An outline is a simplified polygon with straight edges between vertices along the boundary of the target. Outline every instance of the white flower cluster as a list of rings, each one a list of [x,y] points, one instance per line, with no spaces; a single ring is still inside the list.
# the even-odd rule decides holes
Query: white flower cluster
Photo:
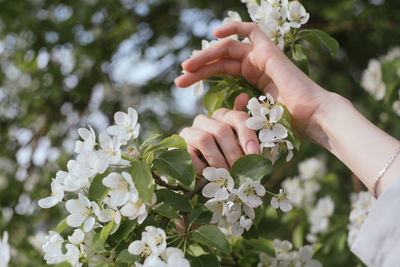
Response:
[[[266,96],[260,96],[259,99],[254,97],[250,99],[247,106],[252,116],[246,122],[247,127],[254,130],[259,130],[260,150],[270,158],[273,163],[275,162],[281,152],[287,152],[286,161],[290,161],[293,156],[293,144],[289,141],[284,139],[288,137],[288,130],[279,122],[282,118],[284,111],[283,107],[281,105],[276,103],[271,95],[267,93]]]
[[[210,182],[203,188],[202,193],[204,197],[211,198],[204,204],[213,214],[211,223],[218,223],[220,227],[225,227],[230,230],[231,234],[237,237],[241,236],[246,228],[247,232],[252,225],[255,218],[254,208],[262,205],[263,201],[261,197],[265,195],[265,188],[259,182],[246,177],[244,182],[238,189],[234,188],[234,181],[227,170],[223,168],[206,167],[203,171],[203,176]]]
[[[2,238],[0,238],[0,267],[5,267],[7,266],[9,261],[10,261],[10,247],[8,243],[8,232],[4,232]]]
[[[384,97],[386,93],[386,84],[383,82],[382,77],[382,70],[380,61],[376,59],[370,59],[368,65],[367,69],[364,70],[362,74],[361,82],[361,86],[370,94],[377,100],[382,100]]]
[[[382,100],[386,96],[387,86],[383,80],[382,64],[392,61],[400,59],[400,47],[392,47],[386,54],[382,56],[377,59],[374,58],[370,59],[367,68],[363,72],[361,78],[361,86],[371,95],[377,100]],[[400,89],[398,90],[399,98],[392,104],[393,111],[400,117]],[[398,78],[400,78],[400,67],[397,71]]]
[[[46,241],[42,248],[45,255],[44,258],[48,264],[57,264],[66,261],[70,263],[74,267],[79,267],[83,265],[79,261],[79,259],[86,254],[84,242],[85,235],[83,231],[79,229],[75,229],[72,235],[68,236],[68,242],[64,240],[62,236],[56,232],[52,231],[49,232],[49,235],[45,236]],[[66,253],[63,253],[63,247],[65,244]]]
[[[291,210],[292,208],[292,204],[288,198],[287,200],[286,191],[285,193],[283,189],[280,189],[279,194],[279,195],[272,197],[271,202],[271,206],[276,209],[280,208],[283,212],[287,212]]]
[[[51,184],[52,195],[39,201],[39,206],[43,208],[49,208],[54,206],[64,198],[64,191],[71,192],[77,192],[89,188],[91,182],[96,175],[104,173],[110,165],[121,163],[121,145],[126,145],[129,140],[138,138],[140,125],[137,123],[138,117],[136,110],[129,108],[128,113],[120,112],[116,112],[114,116],[115,121],[115,125],[110,126],[107,130],[112,137],[104,133],[100,134],[99,139],[99,149],[95,149],[96,144],[96,135],[93,129],[89,125],[89,129],[83,128],[78,129],[79,135],[84,141],[76,140],[75,151],[78,155],[75,160],[70,160],[67,165],[68,171],[58,171]]]
[[[310,233],[306,237],[307,241],[313,243],[317,241],[317,235],[324,233],[328,230],[329,226],[329,218],[333,215],[335,206],[333,200],[328,196],[319,199],[317,203],[315,208],[308,214],[308,220],[311,226],[310,229]]]
[[[368,191],[363,191],[358,193],[352,193],[351,198],[351,207],[352,209],[349,216],[350,223],[347,225],[348,233],[347,242],[349,247],[351,247],[355,240],[359,232],[361,226],[370,211],[371,208],[375,201],[375,199],[372,194]]]
[[[260,261],[257,265],[257,267],[278,267],[282,266],[311,267],[322,267],[322,264],[317,260],[313,259],[313,246],[307,245],[302,247],[297,251],[295,250],[291,251],[293,246],[290,242],[286,240],[283,241],[276,239],[273,241],[275,252],[275,258],[265,253],[260,253],[259,258]]]
[[[65,193],[74,194],[77,198],[69,198],[65,204],[66,209],[70,214],[66,217],[66,222],[70,227],[83,229],[83,231],[76,228],[72,240],[79,235],[80,242],[68,240],[72,243],[66,244],[67,253],[63,255],[61,247],[64,241],[58,233],[51,231],[46,238],[46,243],[42,246],[47,264],[55,264],[64,261],[68,261],[74,266],[80,266],[79,259],[85,256],[85,251],[88,247],[82,245],[84,233],[92,234],[94,229],[113,221],[114,225],[111,234],[117,230],[123,216],[130,220],[138,219],[139,225],[147,218],[147,206],[156,203],[155,195],[151,203],[146,203],[140,198],[131,176],[128,172],[111,172],[102,181],[103,185],[109,188],[107,195],[98,203],[89,200],[88,191],[95,176],[104,173],[107,169],[116,166],[124,166],[128,164],[121,158],[123,146],[136,139],[139,134],[138,114],[133,108],[129,108],[128,113],[116,112],[114,116],[115,124],[106,129],[110,135],[103,133],[99,135],[99,144],[96,143],[96,134],[89,125],[89,129],[79,128],[78,132],[83,141],[76,141],[75,150],[78,154],[77,158],[68,162],[67,167],[68,171],[58,171],[51,184],[52,195],[38,201],[39,206],[43,208],[50,208],[63,201]]]
[[[184,258],[184,254],[180,249],[173,247],[167,247],[166,235],[163,229],[152,226],[146,226],[145,230],[142,234],[142,239],[134,241],[129,245],[128,250],[131,254],[135,255],[139,255],[144,260],[143,264],[139,263],[134,264],[137,267],[151,267],[155,266],[160,267],[189,267],[190,265],[188,260]]]
[[[290,28],[300,28],[302,24],[308,23],[309,17],[309,12],[308,14],[300,2],[296,1],[280,0],[261,0],[259,6],[256,1],[249,0],[246,1],[249,14],[252,20],[257,23],[260,27],[271,39],[279,48],[283,50],[285,41],[285,36],[290,30]]]
[[[297,177],[285,179],[285,180],[282,184],[283,189],[287,194],[287,198],[292,202],[294,206],[298,208],[302,208],[313,205],[315,200],[315,194],[319,191],[321,187],[318,180],[324,176],[326,172],[325,162],[321,159],[313,157],[314,158],[309,158],[301,162],[298,166],[299,172],[299,176]]]

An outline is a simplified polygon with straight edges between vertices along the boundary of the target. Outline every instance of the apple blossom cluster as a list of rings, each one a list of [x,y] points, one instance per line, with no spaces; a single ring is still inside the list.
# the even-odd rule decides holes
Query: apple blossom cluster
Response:
[[[335,206],[330,196],[326,196],[318,200],[316,205],[311,211],[308,215],[308,220],[310,224],[310,233],[306,237],[307,241],[313,243],[317,242],[318,238],[318,234],[323,234],[328,230],[329,226],[329,218],[333,215]]]
[[[372,194],[368,191],[362,191],[358,193],[352,193],[351,198],[351,207],[352,209],[349,216],[350,223],[347,226],[348,232],[347,241],[349,248],[354,243],[360,230],[362,224],[366,218],[369,213],[371,208],[375,202],[375,199]]]
[[[278,0],[261,0],[260,5],[254,0],[241,1],[246,2],[249,14],[253,22],[256,22],[259,26],[274,43],[282,50],[283,50],[285,43],[285,36],[289,33],[291,28],[298,29],[304,24],[308,22],[310,16],[306,11],[302,4],[298,1]]]
[[[53,207],[60,202],[65,201],[65,207],[69,214],[66,219],[66,224],[75,229],[73,234],[65,241],[59,233],[52,231],[45,237],[46,241],[43,246],[44,258],[48,264],[56,264],[67,260],[73,266],[81,266],[80,260],[88,256],[87,251],[91,248],[84,245],[85,234],[93,235],[95,229],[102,228],[112,222],[111,234],[117,230],[123,217],[129,220],[137,219],[139,225],[145,220],[148,214],[147,209],[156,202],[155,195],[153,195],[152,203],[147,203],[140,198],[130,173],[124,171],[120,172],[117,168],[130,165],[122,157],[122,151],[129,142],[134,142],[138,136],[140,127],[136,110],[129,108],[128,113],[116,112],[114,116],[115,124],[107,129],[108,134],[104,133],[100,134],[98,144],[96,140],[96,135],[92,127],[78,129],[78,133],[82,140],[78,140],[75,145],[76,159],[68,161],[67,171],[58,171],[51,184],[51,195],[38,201],[39,207],[46,208]],[[102,180],[102,184],[107,188],[106,194],[96,202],[89,199],[89,189],[94,178],[101,174],[105,176]],[[68,194],[68,201],[63,199]],[[61,249],[64,245],[66,253]]]
[[[254,209],[262,205],[263,201],[261,197],[265,195],[265,190],[264,186],[260,184],[260,181],[254,181],[247,177],[243,179],[244,181],[238,188],[234,188],[235,184],[233,179],[227,169],[221,168],[208,167],[203,170],[203,175],[209,182],[202,190],[203,197],[210,198],[204,205],[213,213],[211,223],[218,223],[220,227],[224,227],[228,229],[233,236],[240,237],[246,229],[248,231],[251,227],[255,218],[255,214]]]
[[[318,158],[312,157],[314,158],[309,158],[299,163],[298,167],[299,171],[299,176],[292,178],[288,178],[283,181],[282,186],[287,195],[287,197],[296,208],[303,208],[314,205],[316,193],[321,189],[321,187],[318,180],[324,176],[326,172],[326,168],[324,160]]]
[[[267,93],[265,96],[260,96],[258,99],[254,97],[249,100],[247,107],[251,114],[251,117],[246,122],[247,127],[254,130],[259,130],[260,150],[274,163],[282,152],[287,152],[286,161],[290,161],[293,156],[293,144],[287,139],[288,135],[288,130],[280,122],[284,113],[283,107],[278,103],[276,103],[271,95]]]
[[[290,242],[286,240],[282,241],[278,239],[276,239],[273,241],[275,253],[275,258],[265,253],[261,253],[259,256],[259,262],[256,267],[272,267],[285,266],[308,267],[322,267],[322,264],[317,260],[313,259],[314,247],[309,245],[304,246],[298,250],[292,250],[293,246]]]
[[[185,259],[182,250],[174,247],[167,247],[166,234],[164,230],[153,226],[146,226],[145,230],[142,234],[141,240],[134,241],[129,245],[128,250],[131,254],[140,256],[143,260],[143,264],[139,263],[135,263],[135,267],[149,267],[153,266],[162,267],[190,267],[189,261]]]
[[[361,82],[361,86],[370,94],[377,100],[382,100],[384,97],[386,93],[386,84],[383,82],[382,77],[382,69],[380,61],[376,59],[370,59],[368,65],[367,69],[364,70],[362,74]]]
[[[71,266],[76,267],[83,266],[80,262],[80,257],[86,254],[84,243],[85,233],[80,229],[75,229],[73,233],[68,237],[68,241],[65,241],[63,237],[59,233],[52,231],[49,232],[49,235],[44,236],[46,241],[42,248],[44,253],[44,258],[48,264],[55,264],[67,261]],[[66,252],[63,252],[63,245],[65,246]]]
[[[121,146],[126,145],[129,140],[133,140],[137,138],[139,134],[140,124],[138,124],[138,114],[133,108],[129,108],[128,113],[120,112],[116,112],[114,116],[115,121],[115,125],[110,126],[107,130],[110,135],[103,133],[99,137],[99,144],[96,143],[96,135],[93,129],[89,125],[89,129],[83,128],[78,129],[78,133],[83,141],[77,140],[75,146],[75,152],[79,154],[76,159],[70,160],[67,164],[68,171],[58,171],[55,178],[52,180],[51,187],[52,192],[51,196],[40,200],[38,204],[43,208],[49,208],[54,206],[63,200],[65,192],[71,192],[78,193],[88,189],[93,178],[98,174],[102,174],[107,170],[110,165],[119,164],[125,164],[121,157]],[[81,196],[80,200],[86,208],[91,209],[95,213],[99,208],[89,203],[84,203],[85,201]]]
[[[0,238],[0,267],[5,267],[7,266],[9,261],[10,261],[10,247],[8,243],[8,232],[4,232],[2,238]]]
[[[388,51],[385,55],[378,58],[380,59],[373,58],[369,60],[367,68],[363,72],[361,78],[361,85],[365,91],[371,95],[377,100],[383,100],[389,92],[389,87],[393,85],[393,81],[397,80],[400,81],[400,47],[394,47]],[[392,104],[392,108],[395,113],[400,117],[400,89],[396,90],[397,95],[396,99]]]

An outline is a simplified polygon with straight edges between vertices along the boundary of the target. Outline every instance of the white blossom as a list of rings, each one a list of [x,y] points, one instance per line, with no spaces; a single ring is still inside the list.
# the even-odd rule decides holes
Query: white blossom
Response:
[[[265,195],[265,188],[260,183],[260,181],[254,181],[250,178],[246,178],[246,182],[244,183],[239,187],[237,195],[245,204],[252,208],[254,208],[262,204],[262,200],[263,199],[259,198]]]
[[[129,245],[128,250],[131,254],[135,255],[139,255],[142,257],[146,258],[150,256],[159,256],[166,248],[166,235],[163,229],[152,226],[146,226],[145,230],[142,234],[142,239],[134,241]]]
[[[161,258],[166,262],[168,267],[190,267],[189,261],[188,260],[184,258],[184,254],[183,253],[180,249],[172,247],[167,247],[161,254]]]
[[[289,266],[304,267],[322,267],[322,265],[318,260],[312,259],[314,247],[309,245],[303,246],[298,250],[300,251],[292,250],[293,246],[290,242],[286,240],[283,241],[276,239],[273,241],[275,252],[275,258],[265,253],[260,253],[259,258],[260,262],[258,263],[257,267],[285,267]]]
[[[366,218],[375,202],[375,199],[372,194],[368,191],[362,191],[358,193],[352,193],[351,198],[351,207],[352,209],[349,216],[350,221],[347,227],[349,231],[347,239],[347,242],[350,248],[356,239],[362,224]]]
[[[300,177],[305,180],[316,179],[322,178],[325,174],[326,173],[326,169],[324,161],[320,159],[313,157],[314,158],[309,158],[299,163],[298,167],[299,171]]]
[[[393,110],[397,116],[400,116],[400,100],[396,100],[396,102],[395,100],[392,106]]]
[[[76,141],[75,146],[75,151],[76,153],[80,153],[92,151],[96,143],[96,136],[94,131],[92,127],[89,124],[89,130],[85,128],[79,128],[78,131],[79,136],[83,139],[83,142],[79,140]]]
[[[309,19],[309,13],[307,13],[305,9],[300,2],[296,1],[292,1],[289,3],[288,10],[288,18],[290,22],[290,27],[294,28],[298,28],[303,24],[307,23]]]
[[[218,200],[226,200],[229,196],[229,192],[227,192],[232,190],[234,186],[234,182],[228,171],[223,168],[208,167],[203,170],[203,176],[210,182],[203,188],[202,193],[205,197],[210,198],[214,198]]]
[[[131,200],[133,199],[129,199],[127,203],[122,207],[120,211],[122,215],[127,217],[131,220],[138,218],[138,223],[141,224],[147,217],[148,213],[146,208],[146,204],[143,200],[139,199],[136,201]],[[154,196],[153,194],[152,202],[151,204],[153,205],[157,202],[155,194]]]
[[[10,260],[10,247],[8,243],[8,232],[4,232],[2,238],[0,238],[0,266],[2,267],[6,267],[8,263]]]
[[[113,172],[103,179],[103,183],[105,186],[110,188],[109,192],[110,198],[110,203],[109,203],[112,208],[115,208],[126,204],[128,200],[133,202],[137,202],[139,198],[137,190],[133,182],[132,178],[130,174],[126,172],[122,172],[121,174]]]
[[[279,208],[284,212],[288,212],[289,211],[292,209],[292,204],[286,197],[286,195],[282,189],[280,189],[279,194],[280,195],[272,197],[271,202],[271,206],[276,209]]]
[[[42,208],[50,208],[61,202],[64,196],[64,191],[60,183],[57,179],[53,179],[51,185],[51,190],[52,192],[50,196],[39,200],[38,203],[38,205]]]
[[[101,148],[100,152],[108,159],[110,164],[114,164],[118,163],[121,159],[121,151],[120,146],[121,148],[121,143],[118,137],[115,136],[112,138],[103,132],[99,137],[100,146]]]
[[[76,191],[89,185],[89,176],[90,172],[87,167],[83,166],[84,165],[77,163],[79,162],[75,160],[71,160],[67,162],[67,166],[68,172],[62,171],[61,170],[56,173],[56,180],[57,180],[61,183],[64,190],[67,191]]]
[[[15,212],[20,215],[32,215],[35,210],[36,206],[34,202],[33,202],[28,194],[27,194],[24,193],[19,196],[18,202],[15,208]]]
[[[321,186],[317,181],[312,179],[310,180],[303,180],[298,177],[288,178],[283,181],[282,186],[286,193],[287,197],[295,207],[300,208],[306,207],[314,204],[315,198],[316,193],[320,190]]]
[[[71,199],[66,202],[66,207],[67,211],[71,213],[67,218],[67,224],[72,227],[78,227],[84,224],[83,230],[88,233],[93,227],[96,221],[95,216],[98,216],[100,210],[98,206],[94,201],[90,202],[88,198],[86,198],[83,194],[79,193],[78,195],[78,199]]]
[[[62,244],[64,240],[57,232],[51,231],[50,230],[49,235],[45,236],[46,241],[42,248],[45,255],[44,256],[44,260],[45,258],[47,264],[57,264],[62,262],[66,260],[65,256],[62,252]]]
[[[34,235],[29,237],[28,240],[28,241],[37,251],[42,252],[42,246],[45,244],[46,240],[46,233],[42,231],[39,231],[34,234]]]
[[[68,237],[69,242],[70,242],[75,245],[78,245],[82,243],[84,239],[85,235],[83,231],[80,229],[75,229],[71,235],[69,236]]]
[[[210,223],[218,223],[224,215],[227,215],[229,209],[226,203],[226,202],[220,200],[214,199],[210,199],[204,204],[213,214]]]
[[[65,255],[65,258],[67,262],[69,262],[72,266],[73,267],[79,267],[83,265],[80,263],[79,262],[80,253],[80,249],[74,245],[70,244],[66,244],[66,247],[67,251]]]
[[[124,146],[129,140],[138,138],[139,133],[140,129],[140,125],[138,122],[138,115],[136,110],[130,107],[128,109],[128,113],[126,113],[119,111],[114,114],[115,125],[113,125],[107,128],[108,133],[111,135],[117,136],[121,142]]]
[[[364,70],[362,74],[361,81],[361,86],[377,100],[382,100],[384,97],[386,93],[386,86],[384,82],[382,80],[382,74],[381,63],[376,59],[370,59],[368,65],[367,69]]]
[[[334,203],[330,197],[326,195],[326,197],[319,199],[317,203],[315,208],[312,210],[308,216],[308,219],[311,225],[310,230],[311,234],[316,234],[323,233],[327,231],[329,226],[329,219],[332,214],[333,214],[334,210]]]

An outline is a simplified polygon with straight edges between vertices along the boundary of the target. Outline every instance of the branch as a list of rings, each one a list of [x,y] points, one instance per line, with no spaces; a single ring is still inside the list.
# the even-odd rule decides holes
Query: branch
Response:
[[[171,185],[163,181],[158,175],[153,172],[152,171],[152,175],[155,181],[155,183],[159,185],[175,191],[187,191],[186,189],[179,185]]]
[[[191,199],[194,195],[199,193],[208,182],[208,181],[205,177],[202,178],[196,182],[195,187],[193,191],[189,191],[184,194],[185,198],[187,199]]]

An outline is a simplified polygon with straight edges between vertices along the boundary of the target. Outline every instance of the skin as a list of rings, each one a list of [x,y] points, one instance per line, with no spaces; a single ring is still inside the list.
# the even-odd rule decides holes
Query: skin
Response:
[[[256,24],[252,23],[235,22],[224,26],[214,31],[214,35],[218,38],[224,38],[234,34],[238,34],[249,38],[251,45],[227,38],[217,44],[199,53],[182,63],[182,67],[186,72],[174,80],[178,87],[187,87],[198,81],[219,74],[244,77],[247,81],[261,90],[264,94],[268,92],[278,101],[285,105],[293,117],[293,126],[303,139],[308,139],[325,148],[350,168],[353,172],[366,186],[372,192],[376,191],[378,195],[390,186],[400,173],[400,156],[396,158],[383,176],[380,182],[376,183],[378,175],[392,154],[400,145],[399,141],[379,129],[360,114],[348,100],[319,86],[293,64],[278,47],[274,45]],[[181,135],[186,141],[196,169],[200,171],[208,166],[229,168],[236,159],[244,154],[258,153],[258,141],[255,132],[246,128],[245,122],[249,115],[242,111],[247,103],[248,97],[242,94],[236,99],[234,110],[221,109],[216,111],[211,118],[204,115],[198,115],[191,126],[182,130]],[[238,136],[240,147],[234,133]],[[198,155],[203,155],[203,159]]]

